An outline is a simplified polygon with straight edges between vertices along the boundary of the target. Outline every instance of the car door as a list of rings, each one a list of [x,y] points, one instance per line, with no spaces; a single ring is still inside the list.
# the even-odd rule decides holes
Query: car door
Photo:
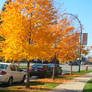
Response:
[[[22,80],[24,76],[24,72],[20,70],[19,66],[17,64],[16,67],[17,78],[19,78],[16,80],[21,81]]]
[[[14,65],[10,65],[10,71],[11,69],[10,74],[10,78],[12,75],[13,78],[14,83],[15,82],[18,81],[18,74],[16,70],[16,66]]]

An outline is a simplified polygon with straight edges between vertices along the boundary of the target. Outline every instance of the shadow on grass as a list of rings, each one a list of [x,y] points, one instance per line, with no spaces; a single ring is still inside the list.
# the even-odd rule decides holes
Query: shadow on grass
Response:
[[[83,90],[83,92],[92,92],[92,89],[85,89],[87,90]]]
[[[26,84],[24,83],[17,82],[11,85],[14,86],[20,86],[21,85],[22,86]],[[10,86],[7,84],[0,84],[1,89],[2,88],[6,88]],[[0,90],[0,92],[1,92],[1,91]]]
[[[32,81],[31,83],[30,81],[30,86],[35,86],[40,85],[44,85],[46,83],[36,81]]]
[[[92,85],[92,80],[91,80],[86,83],[91,83]]]
[[[44,85],[44,83],[35,81],[34,81],[30,82],[31,87],[32,86],[43,85]],[[17,82],[12,85],[13,86],[25,86],[26,84],[27,83],[23,83]],[[0,84],[0,87],[5,88],[5,87],[9,87],[9,85],[7,84]]]
[[[29,91],[26,91],[26,88],[24,87],[24,89],[20,88],[20,87],[16,89],[12,89],[8,89],[9,86],[6,84],[0,85],[1,88],[4,88],[2,89],[0,89],[0,92],[25,92],[30,92],[30,90],[34,90],[31,92],[37,92],[37,90],[42,90],[49,91],[50,89],[51,88],[38,87],[36,86],[40,86],[38,85],[43,86],[46,84],[44,83],[35,81],[31,81],[33,82],[30,82],[30,87],[31,88],[27,89]],[[26,84],[24,83],[17,83],[19,82],[15,83],[11,86],[10,87],[12,88],[14,86],[25,86]],[[33,87],[34,86],[36,87]]]
[[[25,92],[27,91],[19,90],[0,90],[0,92]]]

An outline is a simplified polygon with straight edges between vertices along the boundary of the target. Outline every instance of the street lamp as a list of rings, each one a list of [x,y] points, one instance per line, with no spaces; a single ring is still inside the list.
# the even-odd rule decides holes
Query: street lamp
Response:
[[[80,26],[80,45],[79,56],[80,56],[79,61],[80,61],[79,66],[79,70],[78,70],[80,73],[80,68],[81,58],[82,54],[81,51],[82,39],[82,26],[81,22],[77,16],[73,14],[69,13],[64,13],[64,15],[68,15],[72,16],[76,19],[77,19],[78,22]]]

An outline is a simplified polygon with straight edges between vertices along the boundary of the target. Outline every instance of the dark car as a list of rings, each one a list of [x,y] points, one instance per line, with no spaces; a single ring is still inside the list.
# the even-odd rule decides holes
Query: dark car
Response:
[[[30,76],[34,76],[45,77],[51,77],[52,76],[54,64],[35,64],[31,67],[30,72]],[[60,67],[58,66],[60,65],[56,65],[56,75],[58,75],[62,74],[62,68]]]
[[[34,64],[30,70],[30,76],[35,76],[46,77],[51,75],[51,71],[48,70],[48,65],[40,64]]]

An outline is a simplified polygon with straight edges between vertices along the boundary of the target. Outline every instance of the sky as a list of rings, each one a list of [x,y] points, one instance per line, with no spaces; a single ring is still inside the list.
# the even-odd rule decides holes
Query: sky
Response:
[[[92,0],[55,0],[55,3],[54,3],[56,7],[60,8],[60,7],[62,8],[58,10],[60,11],[61,13],[63,8],[66,12],[71,13],[78,16],[79,20],[80,20],[82,25],[83,25],[83,30],[82,30],[84,34],[85,32],[88,33],[88,46],[92,46]]]
[[[54,3],[57,8],[58,8],[60,13],[62,13],[62,10],[64,10],[69,13],[71,13],[78,16],[78,17],[81,22],[81,24],[82,24],[84,29],[82,30],[84,34],[85,32],[88,33],[88,46],[92,46],[92,30],[91,32],[92,28],[92,0],[54,0],[55,2]],[[1,9],[1,8],[3,5],[5,1],[6,0],[0,0],[0,11]]]
[[[6,0],[0,0],[0,11],[2,7],[5,1]]]

